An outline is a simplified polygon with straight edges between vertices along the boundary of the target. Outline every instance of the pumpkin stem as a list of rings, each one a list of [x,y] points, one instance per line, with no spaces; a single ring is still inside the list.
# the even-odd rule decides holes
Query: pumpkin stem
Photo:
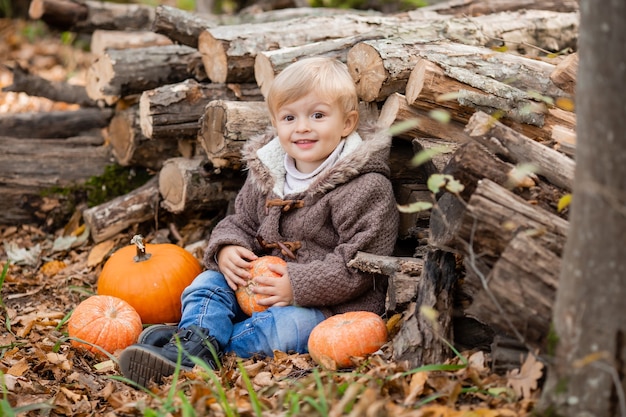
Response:
[[[143,235],[134,235],[130,242],[131,244],[135,244],[137,249],[136,256],[133,258],[135,262],[139,262],[148,260],[151,256],[151,254],[146,252],[146,248],[143,242]]]

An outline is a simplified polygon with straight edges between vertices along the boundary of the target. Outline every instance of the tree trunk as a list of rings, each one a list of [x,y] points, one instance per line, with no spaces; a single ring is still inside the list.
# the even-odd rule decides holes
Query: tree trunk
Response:
[[[555,359],[550,368],[540,407],[548,415],[613,417],[626,415],[624,380],[626,373],[626,322],[622,319],[626,313],[624,274],[626,267],[626,246],[624,240],[626,229],[624,194],[626,186],[626,117],[622,89],[618,88],[624,80],[626,59],[626,2],[610,2],[601,7],[591,0],[581,0],[580,66],[577,83],[578,141],[576,151],[576,166],[571,213],[571,228],[565,249],[554,311],[554,329],[557,342]]]

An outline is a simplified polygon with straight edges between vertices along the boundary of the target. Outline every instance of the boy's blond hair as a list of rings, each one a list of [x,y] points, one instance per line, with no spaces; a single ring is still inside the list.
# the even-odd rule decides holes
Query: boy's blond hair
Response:
[[[346,114],[352,111],[358,111],[358,97],[355,84],[345,64],[333,58],[321,57],[313,57],[300,60],[290,65],[277,75],[273,81],[268,92],[266,100],[272,120],[275,120],[275,115],[281,107],[297,100],[313,91],[322,97],[333,101],[337,100],[342,109]]]

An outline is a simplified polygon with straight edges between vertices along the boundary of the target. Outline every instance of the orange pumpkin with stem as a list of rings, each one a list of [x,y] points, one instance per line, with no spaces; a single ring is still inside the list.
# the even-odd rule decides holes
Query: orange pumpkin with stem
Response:
[[[140,316],[132,306],[123,300],[116,297],[103,295],[94,295],[81,302],[74,310],[68,321],[68,333],[71,338],[71,343],[74,347],[83,348],[100,356],[106,356],[98,347],[109,353],[113,353],[117,350],[123,349],[136,342],[142,330],[142,324]],[[83,344],[80,340],[87,342]]]
[[[309,353],[315,362],[325,368],[333,370],[353,366],[352,357],[364,357],[380,349],[387,342],[387,328],[381,317],[374,313],[365,311],[355,311],[332,316],[318,324],[309,335],[308,346]]]
[[[279,265],[286,266],[286,262],[282,259],[276,256],[262,256],[251,262],[250,268],[250,272],[252,276],[247,285],[239,287],[235,292],[238,303],[242,310],[250,317],[254,312],[260,312],[265,310],[269,307],[267,306],[257,304],[259,300],[268,297],[264,295],[254,293],[252,289],[256,284],[254,281],[255,278],[260,276],[279,277],[281,276],[279,275],[269,269],[267,265]]]
[[[181,320],[181,296],[183,291],[202,270],[200,262],[190,253],[184,249],[173,244],[144,244],[141,236],[137,235],[131,240],[132,244],[121,249],[112,254],[105,264],[98,280],[98,294],[115,296],[124,300],[134,307],[145,324],[166,323],[175,323]]]

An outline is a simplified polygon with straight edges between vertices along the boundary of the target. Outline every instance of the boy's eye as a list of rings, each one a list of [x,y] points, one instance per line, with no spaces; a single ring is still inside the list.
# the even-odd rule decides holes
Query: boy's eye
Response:
[[[317,113],[313,113],[312,117],[315,119],[320,119],[324,117],[324,114],[320,112],[315,112]]]
[[[293,121],[294,119],[294,117],[290,115],[287,115],[282,118],[286,121]]]

